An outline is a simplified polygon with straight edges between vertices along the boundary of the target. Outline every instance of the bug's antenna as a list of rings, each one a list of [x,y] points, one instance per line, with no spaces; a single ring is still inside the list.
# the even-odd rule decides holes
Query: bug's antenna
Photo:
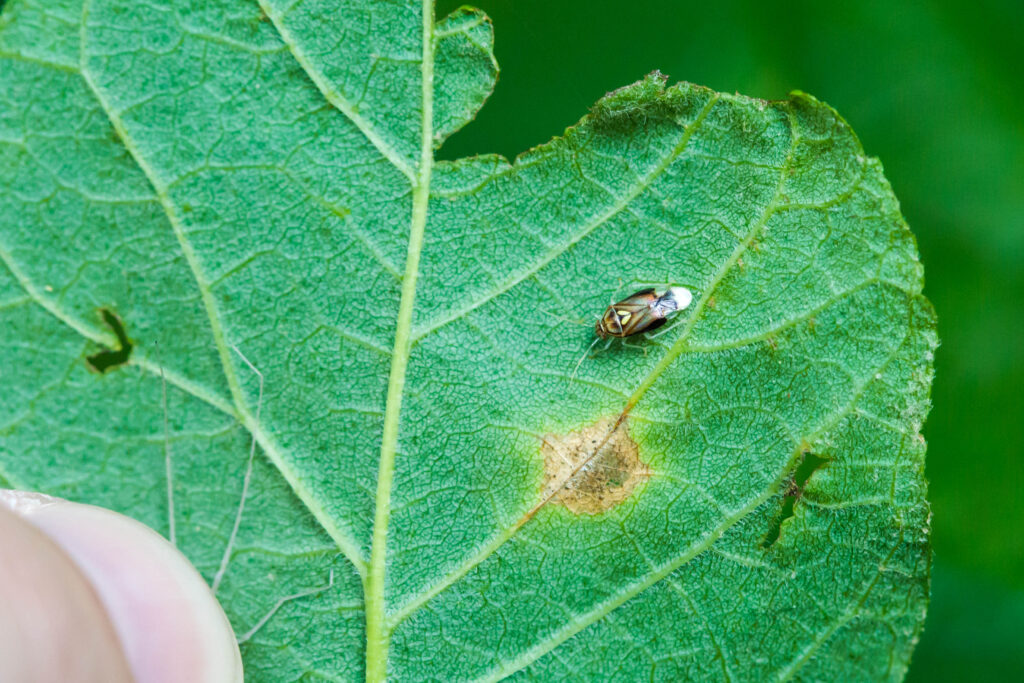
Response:
[[[257,622],[251,629],[241,636],[237,637],[237,643],[240,645],[246,642],[254,636],[273,616],[282,606],[291,601],[320,593],[328,590],[333,587],[334,579],[334,571],[333,568],[329,571],[329,579],[326,585],[298,592],[291,595],[280,598],[270,610],[260,618]]]
[[[570,381],[574,380],[578,370],[581,365],[583,361],[588,355],[593,348],[601,339],[600,337],[595,337],[594,341],[590,344],[586,350],[581,356],[575,365],[574,369],[570,377]]]
[[[592,323],[583,320],[578,318],[575,319],[558,315],[554,313],[549,312],[545,314],[547,315],[561,321],[573,324],[587,326],[592,325]]]
[[[168,517],[169,526],[168,537],[171,544],[176,547],[176,533],[173,488],[173,477],[169,434],[167,390],[164,369],[158,342],[154,341],[154,346],[157,352],[157,360],[160,371],[162,395],[163,423],[164,441],[163,440],[164,452],[165,478],[167,493]]]
[[[241,522],[250,483],[256,446],[256,436],[253,430],[240,500],[231,532],[218,569],[211,584],[211,591],[216,594],[230,561],[233,547]],[[234,344],[232,348],[249,368],[259,378],[259,391],[255,419],[257,424],[259,423],[263,398],[264,384],[264,376]]]

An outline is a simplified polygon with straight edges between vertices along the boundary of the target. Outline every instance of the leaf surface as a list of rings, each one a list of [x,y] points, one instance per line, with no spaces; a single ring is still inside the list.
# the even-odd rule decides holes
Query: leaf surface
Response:
[[[436,162],[432,150],[477,112],[497,78],[489,20],[474,9],[435,20],[430,5],[318,1],[165,3],[66,0],[43,5],[11,0],[0,19],[0,303],[5,363],[0,372],[0,482],[112,507],[169,531],[164,457],[171,456],[177,544],[212,582],[236,630],[250,677],[397,680],[901,678],[925,616],[930,558],[922,437],[936,336],[914,242],[881,169],[834,110],[804,94],[771,103],[650,76],[603,98],[575,127],[510,162],[495,156]],[[605,305],[647,282],[687,286],[696,300],[656,337],[598,351],[571,374]],[[98,373],[87,358],[128,342],[128,361]],[[566,498],[596,481],[602,512],[574,510]],[[251,438],[259,450],[236,532]],[[609,465],[606,453],[621,448],[637,455],[638,465]],[[610,492],[629,478],[628,495]]]

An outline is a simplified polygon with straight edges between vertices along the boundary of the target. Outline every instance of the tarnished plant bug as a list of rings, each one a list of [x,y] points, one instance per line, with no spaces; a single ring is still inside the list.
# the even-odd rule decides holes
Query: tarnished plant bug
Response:
[[[609,344],[616,338],[622,339],[658,329],[668,321],[669,316],[688,307],[694,298],[688,288],[677,286],[673,286],[661,291],[653,287],[642,289],[619,301],[608,306],[595,325],[596,338],[577,363],[573,372],[573,378],[580,365],[592,348],[601,340],[608,340]]]
[[[692,293],[685,287],[672,287],[660,295],[655,288],[648,288],[638,291],[616,303],[609,305],[595,325],[595,332],[599,339],[623,338],[654,330],[666,323],[670,314],[688,307],[692,300]]]

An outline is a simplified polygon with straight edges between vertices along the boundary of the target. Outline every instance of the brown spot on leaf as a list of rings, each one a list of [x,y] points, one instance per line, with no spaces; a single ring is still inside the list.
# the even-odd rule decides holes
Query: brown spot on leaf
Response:
[[[543,500],[563,505],[575,514],[599,514],[626,500],[640,482],[645,480],[652,474],[647,465],[640,460],[638,447],[629,434],[626,420],[617,423],[615,418],[605,418],[592,425],[565,435],[549,434],[544,437],[542,448],[545,466]]]

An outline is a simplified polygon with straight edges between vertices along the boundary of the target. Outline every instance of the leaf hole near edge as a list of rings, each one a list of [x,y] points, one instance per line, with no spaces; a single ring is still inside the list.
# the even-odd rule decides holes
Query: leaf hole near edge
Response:
[[[766,534],[761,546],[767,549],[777,542],[781,535],[782,525],[794,515],[795,503],[802,494],[806,483],[815,472],[830,461],[826,458],[807,452],[803,457],[787,486],[780,511]]]
[[[123,323],[116,313],[109,309],[103,308],[99,312],[104,322],[114,333],[118,341],[118,349],[105,349],[86,357],[86,361],[90,368],[98,373],[103,374],[112,369],[126,364],[129,360],[134,345],[128,337]]]

